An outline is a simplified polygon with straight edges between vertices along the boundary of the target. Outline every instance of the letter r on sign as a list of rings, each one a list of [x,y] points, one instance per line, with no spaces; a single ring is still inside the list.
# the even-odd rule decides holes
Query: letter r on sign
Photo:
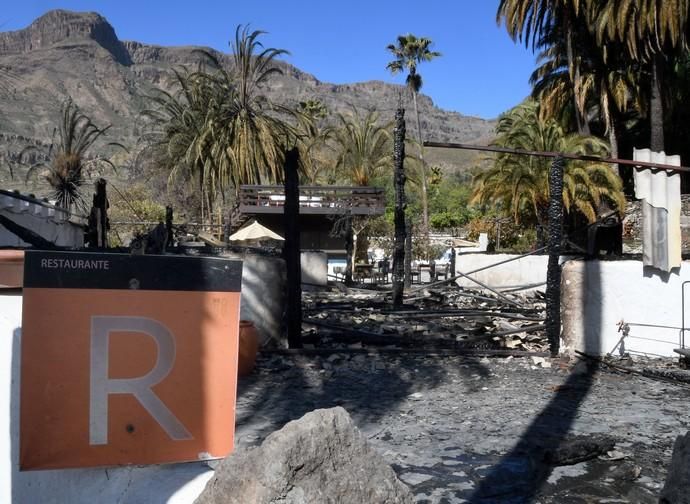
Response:
[[[108,396],[112,394],[132,394],[173,440],[183,440],[192,439],[191,434],[152,390],[152,387],[161,382],[171,372],[175,359],[175,342],[173,334],[160,322],[146,317],[116,316],[92,316],[91,320],[90,405],[90,445],[103,445],[108,443]],[[139,377],[123,379],[109,379],[109,339],[112,332],[134,332],[149,335],[157,344],[157,359],[154,367],[146,374]]]

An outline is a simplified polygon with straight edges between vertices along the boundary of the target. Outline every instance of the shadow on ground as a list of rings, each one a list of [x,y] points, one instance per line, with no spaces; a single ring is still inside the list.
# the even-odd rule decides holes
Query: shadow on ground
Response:
[[[497,502],[510,503],[527,503],[535,501],[540,491],[556,466],[550,459],[567,438],[581,405],[589,393],[598,370],[596,364],[581,367],[581,372],[572,373],[547,405],[532,421],[510,452],[503,456],[499,462],[488,471],[469,500],[473,504],[485,504]],[[585,327],[600,328],[595,334],[589,334],[585,339],[584,353],[598,353],[599,349],[598,339],[601,328],[601,312],[590,313]],[[586,278],[595,283],[600,281],[599,263],[595,260],[585,262]],[[583,289],[592,289],[596,287],[582,281]],[[582,292],[582,299],[586,299],[588,292]]]
[[[372,358],[365,354],[350,355],[334,354],[330,356],[264,356],[259,359],[257,372],[241,380],[238,386],[238,402],[236,424],[240,443],[251,443],[259,441],[278,428],[314,409],[341,406],[347,410],[359,425],[377,425],[383,416],[390,411],[400,409],[401,403],[414,399],[414,394],[424,394],[425,390],[433,389],[445,380],[446,370],[432,358],[403,355],[385,360]],[[472,365],[462,369],[464,373],[486,376],[488,373],[480,362],[472,358]],[[411,403],[410,410],[416,406]]]

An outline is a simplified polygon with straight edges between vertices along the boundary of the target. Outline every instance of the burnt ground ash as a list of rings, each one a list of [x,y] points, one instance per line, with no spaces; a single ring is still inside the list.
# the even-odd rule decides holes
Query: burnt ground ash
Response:
[[[506,349],[502,337],[494,335],[502,329],[494,319],[455,318],[440,325],[437,316],[429,319],[430,328],[414,329],[421,321],[387,314],[385,304],[368,294],[350,291],[346,297],[326,293],[305,295],[305,307],[309,317],[318,314],[330,325],[347,325],[349,316],[351,330],[305,325],[305,333],[311,333],[313,350],[294,353],[263,353],[252,376],[240,380],[238,390],[236,439],[238,445],[254,445],[289,421],[315,409],[342,406],[349,412],[360,429],[413,492],[418,503],[600,503],[656,503],[663,485],[675,438],[689,430],[690,419],[686,415],[690,390],[685,384],[664,382],[624,372],[596,362],[538,357],[487,357],[451,354],[454,348],[468,348],[467,335],[480,336],[482,331],[493,334],[474,342],[489,349]],[[436,310],[456,302],[446,291],[444,300],[430,292],[410,304],[410,310]],[[665,370],[678,368],[669,360],[627,360],[624,367]],[[528,341],[526,333],[520,334],[519,348],[541,349],[539,340]],[[490,311],[507,308],[489,300],[475,299],[486,306],[472,305]],[[402,327],[384,332],[380,325],[389,323]],[[382,335],[400,336],[387,344]],[[529,324],[533,321],[511,320],[510,324]],[[538,295],[533,300],[538,310],[540,302]]]

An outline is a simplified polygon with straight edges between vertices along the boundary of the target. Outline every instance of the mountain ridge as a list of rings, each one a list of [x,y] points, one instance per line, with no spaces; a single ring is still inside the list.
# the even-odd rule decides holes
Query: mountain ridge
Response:
[[[173,67],[193,65],[199,61],[195,49],[209,50],[225,64],[230,64],[231,55],[205,47],[187,46],[163,46],[119,39],[115,30],[105,18],[96,12],[78,12],[55,10],[42,15],[25,28],[0,33],[0,68],[10,75],[9,84],[0,89],[0,141],[5,143],[6,157],[16,158],[22,147],[21,142],[49,143],[58,118],[61,104],[68,95],[100,126],[112,124],[109,140],[134,146],[141,132],[139,116],[146,106],[146,97],[154,87],[168,88]],[[295,107],[300,100],[315,99],[322,101],[331,112],[346,112],[351,106],[379,110],[382,120],[391,120],[401,92],[405,92],[405,87],[377,80],[340,84],[327,83],[285,61],[278,61],[283,74],[273,77],[265,87],[265,94],[276,103]],[[429,96],[420,94],[418,99],[423,129],[428,139],[469,143],[484,143],[492,139],[495,121],[469,116],[436,107]],[[0,156],[4,151],[0,142]]]

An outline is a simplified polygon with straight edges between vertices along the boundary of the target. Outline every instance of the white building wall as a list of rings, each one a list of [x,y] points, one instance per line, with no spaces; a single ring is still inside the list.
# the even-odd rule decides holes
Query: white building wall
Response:
[[[532,289],[545,289],[546,275],[548,256],[544,255],[533,255],[522,258],[472,274],[470,276],[490,287],[498,290],[518,288],[528,286]],[[513,254],[500,254],[471,253],[467,254],[456,254],[456,276],[458,272],[467,273],[473,270],[495,264],[517,256]],[[477,288],[477,284],[465,278],[459,278],[457,282],[459,286]]]
[[[300,257],[301,259],[301,280],[303,283],[320,286],[326,286],[328,282],[328,257],[326,252],[318,251],[301,251]]]
[[[564,266],[562,276],[562,308],[563,342],[565,347],[600,355],[612,352],[623,335],[618,329],[618,323],[622,321],[629,325],[629,335],[623,341],[625,351],[665,356],[675,356],[673,349],[678,348],[683,308],[681,290],[683,282],[690,281],[690,262],[683,261],[680,268],[669,274],[661,274],[650,268],[644,268],[641,261],[578,261],[569,261]],[[686,307],[686,325],[690,325],[690,308]],[[690,305],[690,283],[687,287],[688,301],[685,305]],[[686,333],[687,342],[690,346],[690,333]]]

